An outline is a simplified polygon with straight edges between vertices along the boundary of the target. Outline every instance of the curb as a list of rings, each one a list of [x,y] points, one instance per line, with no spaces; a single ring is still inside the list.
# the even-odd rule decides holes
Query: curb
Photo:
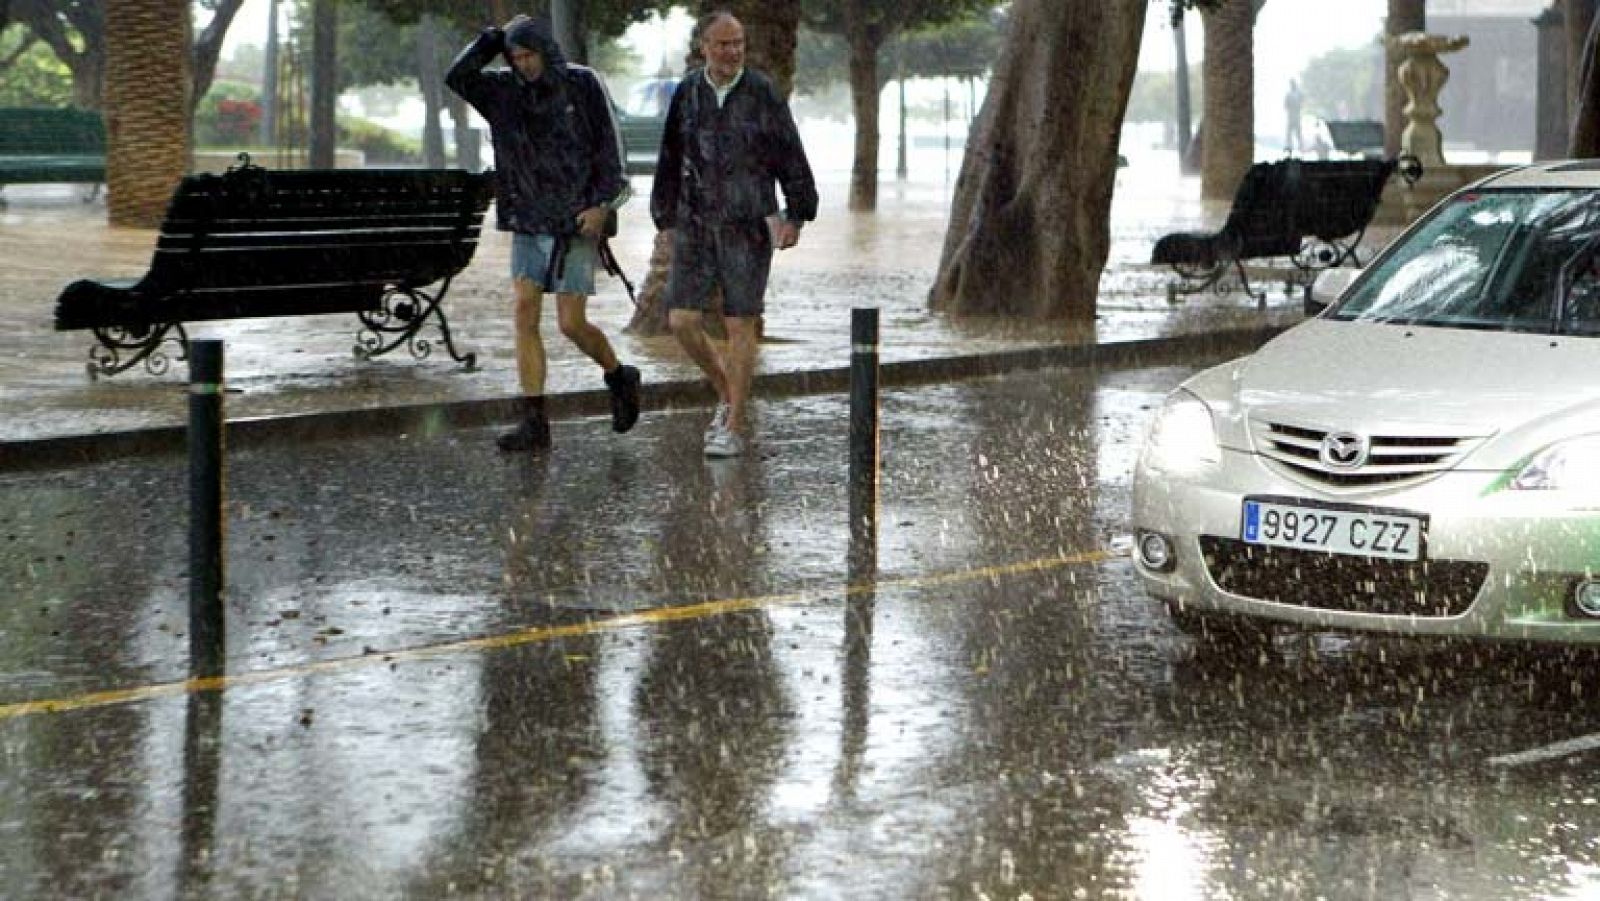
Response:
[[[895,388],[1049,368],[1127,368],[1178,363],[1200,352],[1246,353],[1288,328],[1286,324],[1095,344],[1062,345],[992,353],[886,363],[880,366],[880,386]],[[226,441],[234,447],[479,427],[506,422],[515,417],[515,398],[507,397],[404,406],[333,411],[228,420]],[[184,453],[186,447],[186,427],[168,426],[0,443],[0,472],[65,469],[129,456]],[[760,374],[755,379],[753,393],[768,398],[845,392],[849,390],[850,367]],[[710,405],[715,398],[707,385],[698,380],[645,384],[641,397],[646,410]],[[609,413],[609,394],[601,389],[552,395],[547,400],[550,419],[568,419]]]

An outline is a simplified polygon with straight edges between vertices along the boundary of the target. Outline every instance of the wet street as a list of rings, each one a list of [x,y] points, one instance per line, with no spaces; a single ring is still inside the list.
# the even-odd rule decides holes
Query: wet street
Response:
[[[831,394],[760,405],[756,454],[730,462],[701,458],[706,409],[653,411],[626,437],[596,419],[558,422],[548,461],[506,460],[483,429],[235,449],[228,474],[228,677],[188,682],[186,468],[170,456],[0,477],[0,894],[7,898],[842,898],[1435,899],[1576,898],[1600,896],[1599,660],[1538,649],[1283,634],[1269,654],[1241,660],[1196,648],[1139,589],[1121,546],[1135,453],[1153,407],[1191,368],[1035,372],[886,393],[877,570],[851,572],[846,512],[846,397]]]

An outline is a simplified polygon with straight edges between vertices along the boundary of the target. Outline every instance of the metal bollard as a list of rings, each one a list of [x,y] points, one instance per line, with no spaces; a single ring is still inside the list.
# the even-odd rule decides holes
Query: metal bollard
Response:
[[[192,675],[199,677],[221,676],[224,666],[225,633],[222,594],[225,583],[224,530],[224,415],[223,342],[215,340],[191,341],[188,347],[190,366],[188,442],[190,470],[190,609],[189,626]]]
[[[876,556],[876,532],[879,472],[879,312],[876,308],[859,308],[852,311],[852,338],[850,408],[849,511],[852,560],[858,568]]]

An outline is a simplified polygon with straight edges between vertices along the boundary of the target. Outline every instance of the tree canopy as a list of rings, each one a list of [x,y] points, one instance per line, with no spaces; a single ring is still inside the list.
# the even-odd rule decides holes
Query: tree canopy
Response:
[[[884,45],[901,32],[948,22],[996,7],[999,0],[809,0],[801,10],[804,23],[816,31],[840,36],[848,50],[849,77],[856,130],[849,205],[853,210],[870,210],[876,207],[879,136],[879,93],[883,84],[879,55]]]
[[[7,0],[2,18],[9,24],[20,26],[46,45],[72,74],[74,104],[85,109],[99,109],[102,102],[106,54],[106,10],[109,0]],[[206,25],[192,42],[192,98],[197,101],[209,87],[226,33],[244,0],[194,0],[192,8],[204,14]],[[0,71],[10,77],[9,66],[0,66]]]

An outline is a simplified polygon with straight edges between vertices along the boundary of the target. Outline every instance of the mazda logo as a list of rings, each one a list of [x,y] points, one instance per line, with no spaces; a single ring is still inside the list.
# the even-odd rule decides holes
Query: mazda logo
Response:
[[[1358,469],[1368,462],[1370,450],[1370,440],[1364,436],[1348,432],[1334,432],[1325,436],[1322,442],[1319,456],[1322,463],[1331,469],[1351,470]]]

